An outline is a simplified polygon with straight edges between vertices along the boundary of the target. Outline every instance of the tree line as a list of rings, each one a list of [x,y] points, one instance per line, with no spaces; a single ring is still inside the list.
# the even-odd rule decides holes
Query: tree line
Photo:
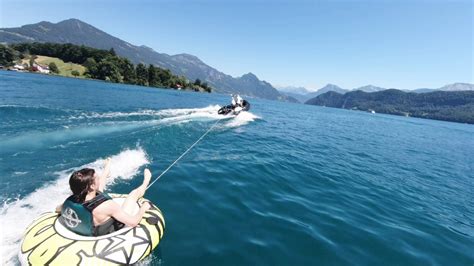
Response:
[[[89,47],[70,44],[46,43],[21,43],[8,45],[8,46],[0,44],[0,65],[8,67],[14,65],[15,61],[22,59],[28,56],[32,57],[40,55],[59,58],[65,62],[69,62],[83,65],[86,69],[85,76],[89,78],[103,80],[118,83],[134,84],[144,86],[193,90],[211,92],[212,88],[206,83],[198,79],[192,82],[183,76],[179,76],[172,74],[170,70],[157,67],[151,64],[147,65],[140,63],[135,65],[126,58],[117,56],[113,48],[109,50],[103,50]]]

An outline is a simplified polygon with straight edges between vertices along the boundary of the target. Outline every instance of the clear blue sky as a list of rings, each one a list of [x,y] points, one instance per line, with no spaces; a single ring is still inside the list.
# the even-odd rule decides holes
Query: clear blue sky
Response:
[[[394,0],[364,1],[277,1],[255,0],[236,1],[214,0],[184,1],[175,0],[157,1],[99,1],[1,0],[1,27],[13,27],[44,21],[56,22],[70,18],[77,18],[113,35],[136,45],[146,45],[160,52],[170,54],[187,53],[195,55],[209,65],[234,77],[250,72],[274,85],[289,85],[319,88],[330,82],[348,89],[369,84],[389,88],[410,89],[427,87],[437,88],[449,83],[460,82],[474,83],[473,27],[474,2],[470,0],[451,1],[429,0],[398,1]]]

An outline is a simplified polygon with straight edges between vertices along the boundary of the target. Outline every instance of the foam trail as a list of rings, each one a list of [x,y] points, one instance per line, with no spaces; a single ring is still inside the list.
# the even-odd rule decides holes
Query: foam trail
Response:
[[[214,119],[222,119],[227,117],[218,114],[217,112],[221,107],[218,105],[211,105],[204,108],[182,109],[169,109],[161,110],[160,113],[163,116],[168,117],[168,119],[182,120],[183,119],[191,119],[193,120],[201,118]]]
[[[160,110],[161,115],[173,116],[186,114],[191,113],[205,113],[216,114],[217,112],[221,107],[218,105],[209,105],[209,106],[202,108],[191,108],[171,109],[166,109]]]
[[[78,115],[74,116],[71,116],[70,119],[74,120],[85,119],[89,119],[110,118],[122,118],[126,117],[143,116],[159,116],[161,115],[160,111],[147,109],[145,110],[141,110],[133,112],[113,112],[99,113],[95,112],[89,113],[82,113]]]
[[[94,125],[89,125],[74,127],[65,127],[64,129],[47,132],[28,132],[18,136],[14,136],[0,140],[0,147],[2,147],[2,152],[16,151],[24,149],[36,149],[48,146],[52,146],[58,148],[60,144],[68,143],[113,133],[136,130],[145,127],[156,126],[154,125],[178,124],[185,123],[202,119],[224,119],[228,118],[217,114],[218,105],[203,108],[185,109],[169,109],[157,111],[149,110],[145,110],[141,112],[121,113],[117,113],[93,114],[94,117],[99,116],[103,118],[121,117],[141,115],[145,114],[158,116],[160,119],[135,121],[107,121]]]
[[[0,140],[0,144],[3,152],[28,148],[28,149],[35,148],[40,148],[55,143],[69,142],[75,140],[80,140],[86,138],[119,132],[129,130],[133,130],[139,128],[144,125],[121,122],[123,123],[105,124],[95,126],[79,127],[47,132],[29,132],[25,134]]]
[[[260,119],[260,117],[253,114],[250,112],[244,111],[242,112],[241,112],[236,116],[224,125],[224,126],[229,127],[238,127],[244,125],[245,125],[256,120],[256,119]]]
[[[166,116],[170,116],[159,120],[162,123],[183,123],[200,120],[201,119],[208,119],[219,120],[221,119],[230,120],[226,123],[222,125],[225,127],[238,127],[249,123],[262,118],[252,113],[246,111],[240,112],[237,116],[229,115],[220,115],[216,112],[221,108],[217,105],[214,105],[203,108],[189,109],[175,109],[161,110],[159,114]]]
[[[79,115],[69,117],[74,120],[78,119],[113,118],[123,118],[140,116],[161,117],[179,116],[183,115],[194,114],[200,115],[211,114],[216,114],[220,106],[216,105],[212,105],[202,108],[193,108],[171,109],[156,110],[150,109],[146,109],[137,111],[129,112],[113,112],[99,113],[95,112],[89,113],[82,113]]]
[[[75,170],[85,167],[90,167],[95,169],[100,173],[103,169],[104,159],[101,158],[89,164],[84,165],[74,169],[69,169],[55,173],[60,177],[56,181],[38,189],[25,197],[10,203],[5,203],[0,212],[0,227],[2,231],[0,234],[0,247],[1,253],[0,260],[2,265],[13,265],[18,264],[17,256],[21,239],[25,230],[31,221],[43,213],[53,211],[57,205],[61,204],[67,197],[70,193],[68,181],[71,173]],[[125,150],[111,157],[111,171],[108,180],[109,185],[119,178],[124,179],[129,179],[138,174],[141,167],[149,163],[146,153],[143,149],[139,148],[131,150]]]

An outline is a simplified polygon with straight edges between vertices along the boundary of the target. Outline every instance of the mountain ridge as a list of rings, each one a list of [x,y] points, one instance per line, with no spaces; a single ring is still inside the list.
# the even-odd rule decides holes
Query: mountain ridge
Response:
[[[439,120],[474,124],[474,91],[470,90],[464,91],[438,91],[422,93],[410,92],[406,92],[395,89],[390,89],[386,90],[373,92],[365,92],[360,90],[352,91],[342,94],[332,91],[327,92],[307,101],[306,104],[346,109],[374,112]]]
[[[150,64],[163,68],[171,70],[175,75],[182,75],[191,80],[199,79],[215,88],[217,92],[226,93],[239,93],[245,95],[273,100],[292,101],[288,96],[280,94],[270,83],[258,79],[257,75],[245,76],[249,74],[246,74],[240,77],[233,77],[218,70],[206,64],[196,56],[190,54],[184,53],[173,55],[169,55],[165,53],[160,53],[147,46],[143,45],[137,46],[109,34],[87,23],[75,18],[73,18],[54,23],[43,21],[33,24],[29,24],[14,28],[0,28],[0,42],[5,43],[36,42],[69,43],[107,50],[113,48],[117,55],[125,57],[135,64],[139,63]]]
[[[295,87],[291,86],[283,87],[279,87],[278,90],[282,93],[293,97],[297,99],[303,103],[310,99],[318,96],[324,93],[329,91],[333,91],[338,92],[343,94],[347,92],[357,91],[358,90],[366,92],[372,92],[388,90],[388,89],[371,85],[367,85],[349,90],[343,89],[336,85],[330,83],[315,91],[309,92],[306,88],[302,87]],[[446,85],[436,89],[426,88],[422,88],[411,90],[404,90],[405,92],[424,93],[438,91],[470,91],[474,90],[474,84],[458,82]]]

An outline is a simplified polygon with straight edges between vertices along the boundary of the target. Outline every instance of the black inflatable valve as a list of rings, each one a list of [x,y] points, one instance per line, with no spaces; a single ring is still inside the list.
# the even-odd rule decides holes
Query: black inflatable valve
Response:
[[[146,219],[147,223],[155,225],[159,223],[159,218],[157,217],[149,217],[147,218]]]

